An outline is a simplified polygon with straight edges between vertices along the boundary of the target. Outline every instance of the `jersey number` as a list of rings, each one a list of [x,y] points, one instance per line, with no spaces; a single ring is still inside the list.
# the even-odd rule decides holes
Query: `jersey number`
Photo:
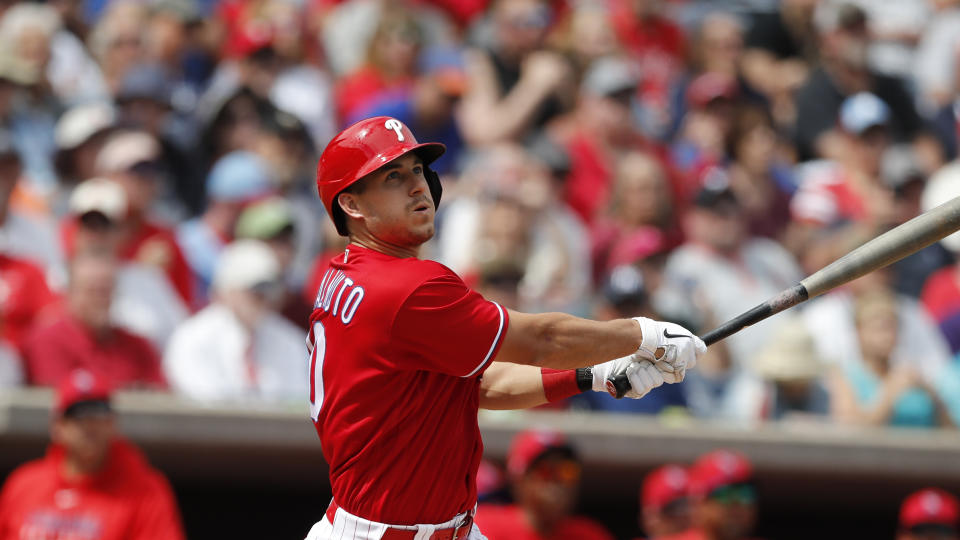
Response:
[[[318,418],[322,405],[324,396],[323,377],[323,365],[325,354],[325,330],[321,322],[314,322],[313,331],[313,341],[310,353],[310,360],[309,364],[310,390],[309,394],[310,400],[310,411],[311,417],[315,422]]]

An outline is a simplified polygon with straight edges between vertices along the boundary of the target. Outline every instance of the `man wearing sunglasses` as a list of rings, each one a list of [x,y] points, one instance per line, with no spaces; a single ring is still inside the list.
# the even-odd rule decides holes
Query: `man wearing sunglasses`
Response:
[[[679,534],[660,537],[665,540],[747,540],[755,525],[757,515],[756,508],[756,492],[753,483],[752,465],[740,454],[725,450],[716,450],[702,456],[689,468],[689,490],[693,528]]]
[[[927,488],[914,493],[906,498],[901,507],[897,540],[959,540],[958,523],[960,521],[960,502],[951,494],[939,489]]]
[[[507,472],[512,484],[516,504],[503,506],[485,505],[479,507],[475,521],[489,540],[607,540],[613,538],[602,525],[590,519],[574,515],[581,475],[581,464],[574,450],[561,434],[548,431],[527,431],[519,434],[512,443],[507,460]]]

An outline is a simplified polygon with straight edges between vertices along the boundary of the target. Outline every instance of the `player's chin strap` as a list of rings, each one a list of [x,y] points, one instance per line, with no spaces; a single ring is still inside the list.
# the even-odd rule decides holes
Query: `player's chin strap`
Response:
[[[428,184],[431,196],[435,205],[435,209],[439,208],[442,192],[442,187],[440,182],[439,175],[428,166],[424,166],[424,176]]]

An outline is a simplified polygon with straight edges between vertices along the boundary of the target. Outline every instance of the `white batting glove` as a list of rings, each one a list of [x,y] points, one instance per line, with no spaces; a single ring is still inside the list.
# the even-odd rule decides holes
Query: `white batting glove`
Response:
[[[632,388],[623,396],[634,399],[639,399],[665,382],[665,376],[650,362],[634,354],[592,366],[592,390],[599,392],[607,392],[606,384],[608,380],[625,371]]]
[[[663,375],[666,382],[675,383],[683,380],[686,370],[695,367],[698,357],[706,352],[706,345],[701,339],[688,330],[681,326],[673,323],[654,320],[642,317],[636,317],[633,319],[640,324],[642,333],[642,343],[636,354],[652,362]],[[658,349],[663,349],[663,353],[658,358],[657,353]]]

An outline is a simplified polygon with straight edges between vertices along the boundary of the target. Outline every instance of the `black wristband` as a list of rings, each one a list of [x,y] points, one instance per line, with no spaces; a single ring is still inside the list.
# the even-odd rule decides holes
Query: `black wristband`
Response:
[[[593,384],[592,368],[589,367],[585,368],[580,368],[576,369],[577,385],[581,392],[592,390]]]

